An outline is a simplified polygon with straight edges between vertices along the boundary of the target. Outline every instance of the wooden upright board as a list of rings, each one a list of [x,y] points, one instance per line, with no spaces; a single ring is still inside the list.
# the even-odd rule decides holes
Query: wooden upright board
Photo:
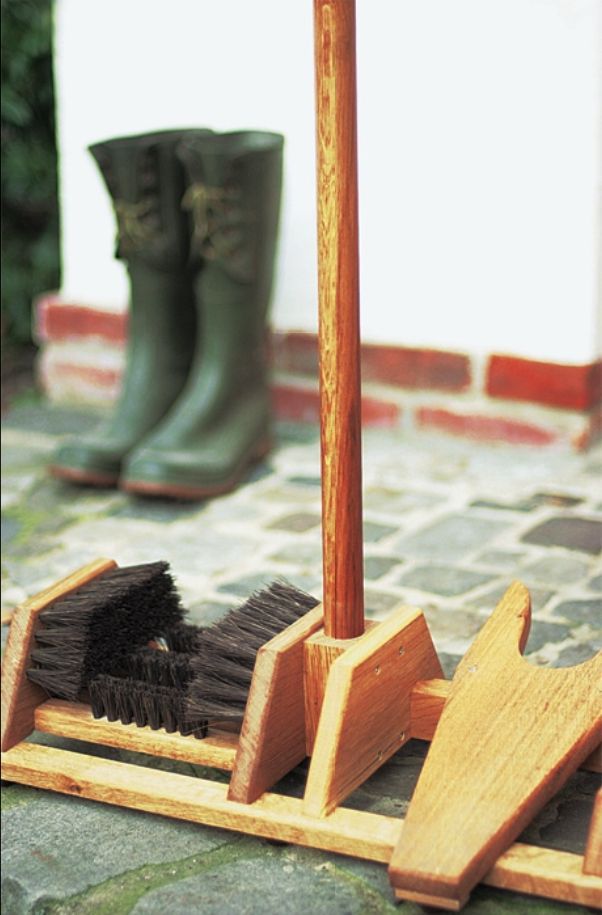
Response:
[[[30,655],[39,613],[51,604],[86,584],[93,579],[116,567],[116,563],[109,559],[99,559],[81,568],[30,599],[15,610],[11,624],[3,661],[1,682],[2,704],[2,725],[1,748],[3,752],[22,740],[33,731],[35,708],[47,699],[46,692],[26,678],[27,669],[32,666]]]
[[[251,803],[305,758],[305,725],[303,679],[303,653],[305,640],[320,628],[323,622],[323,611],[321,605],[312,610],[267,643],[258,651],[228,795],[230,800]]]
[[[455,910],[465,903],[473,886],[488,872],[498,857],[600,742],[602,734],[602,652],[584,664],[568,669],[536,669],[520,656],[529,632],[530,601],[527,589],[517,582],[510,587],[459,666],[408,811],[403,832],[390,862],[390,878],[398,897]]]
[[[362,783],[410,738],[411,709],[410,702],[412,687],[418,680],[441,676],[442,672],[422,610],[401,606],[386,619],[357,639],[348,650],[334,661],[329,673],[308,776],[304,802],[304,812],[316,816],[325,816],[332,812],[340,801]]]

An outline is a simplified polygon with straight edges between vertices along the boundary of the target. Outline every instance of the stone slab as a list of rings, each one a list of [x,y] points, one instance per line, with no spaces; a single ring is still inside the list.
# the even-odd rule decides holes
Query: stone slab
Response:
[[[565,517],[559,516],[547,520],[528,531],[521,538],[522,542],[547,546],[554,546],[595,555],[602,553],[602,522],[593,519],[578,517]]]

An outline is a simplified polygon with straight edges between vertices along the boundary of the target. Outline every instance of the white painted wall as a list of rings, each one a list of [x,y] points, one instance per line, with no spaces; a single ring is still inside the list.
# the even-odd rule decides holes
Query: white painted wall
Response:
[[[362,304],[363,338],[367,341],[485,353],[501,352],[566,363],[590,362],[600,348],[601,251],[600,184],[601,171],[600,78],[601,7],[596,0],[358,0],[358,34]],[[285,197],[274,309],[275,327],[312,331],[317,327],[315,244],[312,0],[57,0],[56,61],[62,202],[64,293],[70,300],[121,309],[128,297],[123,267],[112,259],[114,224],[106,193],[85,146],[110,136],[167,127],[208,125],[216,129],[267,128],[286,135]]]

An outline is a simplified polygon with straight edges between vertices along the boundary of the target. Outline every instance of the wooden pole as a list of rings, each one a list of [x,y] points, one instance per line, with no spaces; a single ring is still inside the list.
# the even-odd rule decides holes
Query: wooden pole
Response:
[[[338,639],[356,638],[364,632],[361,467],[361,426],[357,156],[355,16],[355,0],[314,0],[317,144],[318,255],[323,542],[325,636]]]

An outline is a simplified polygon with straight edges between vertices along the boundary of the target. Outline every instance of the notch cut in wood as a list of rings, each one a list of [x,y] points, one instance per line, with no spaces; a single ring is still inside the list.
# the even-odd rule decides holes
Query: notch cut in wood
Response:
[[[508,591],[461,662],[455,676],[407,814],[404,829],[389,866],[389,875],[398,897],[454,910],[463,907],[472,889],[539,810],[598,745],[602,736],[602,652],[587,662],[570,669],[534,669],[521,655],[529,633],[530,599],[526,587],[516,582]]]

